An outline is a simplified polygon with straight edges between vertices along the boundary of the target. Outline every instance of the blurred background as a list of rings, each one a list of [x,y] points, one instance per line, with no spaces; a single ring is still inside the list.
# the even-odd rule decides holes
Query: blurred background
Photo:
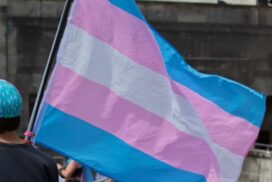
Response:
[[[143,13],[149,22],[167,39],[177,48],[190,65],[202,72],[212,74],[217,74],[235,80],[267,95],[272,95],[272,0],[152,0],[139,0],[138,3]],[[0,0],[0,78],[6,79],[15,84],[22,93],[24,101],[23,120],[21,128],[21,132],[25,131],[35,100],[45,66],[64,4],[64,0]],[[257,143],[246,161],[240,182],[272,182],[272,156],[271,152],[272,134],[272,120],[271,114],[266,116]]]

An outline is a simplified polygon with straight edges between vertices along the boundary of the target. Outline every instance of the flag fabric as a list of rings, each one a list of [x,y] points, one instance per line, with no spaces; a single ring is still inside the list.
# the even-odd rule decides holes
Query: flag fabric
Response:
[[[39,112],[34,131],[36,134],[34,142],[48,147],[74,159],[117,181],[124,182],[234,182],[238,179],[244,159],[257,138],[265,110],[265,96],[236,82],[214,75],[203,74],[190,67],[173,47],[149,25],[133,0],[75,0],[69,18],[57,57],[57,62],[53,72]]]

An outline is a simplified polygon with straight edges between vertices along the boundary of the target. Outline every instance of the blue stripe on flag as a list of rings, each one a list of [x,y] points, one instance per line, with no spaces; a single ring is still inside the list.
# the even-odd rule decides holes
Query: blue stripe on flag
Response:
[[[167,70],[171,78],[176,81],[186,86],[203,97],[213,102],[219,106],[226,111],[233,115],[243,118],[251,123],[256,126],[260,127],[262,123],[264,115],[265,109],[265,103],[266,97],[263,95],[255,91],[236,82],[219,76],[213,75],[204,74],[197,71],[187,64],[183,58],[174,47],[159,34],[155,29],[148,25],[151,29],[156,40],[159,46],[166,65]],[[146,22],[142,14],[134,1],[121,0],[110,0],[114,5],[135,16]]]
[[[135,16],[144,21],[145,21],[145,18],[139,10],[138,6],[136,5],[135,0],[110,0],[111,3],[120,8]]]
[[[215,75],[204,74],[197,71],[187,64],[177,51],[158,33],[153,29],[153,33],[157,41],[163,56],[168,72],[172,79],[186,86],[200,95],[211,101],[215,103],[226,111],[233,115],[241,117],[255,125],[260,127],[263,121],[264,114],[265,110],[265,96],[249,88],[234,81]]]
[[[66,156],[73,156],[74,159],[80,162],[88,165],[99,172],[107,176],[109,176],[120,182],[124,181],[139,182],[149,182],[153,181],[160,182],[178,182],[183,181],[206,182],[205,178],[201,175],[178,169],[156,159],[132,147],[116,137],[102,130],[75,117],[69,115],[49,105],[48,104],[45,116],[47,119],[42,122],[42,130],[37,134],[36,142],[48,147]]]

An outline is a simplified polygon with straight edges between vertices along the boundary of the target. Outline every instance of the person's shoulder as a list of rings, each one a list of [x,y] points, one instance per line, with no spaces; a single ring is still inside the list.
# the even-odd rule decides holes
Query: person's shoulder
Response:
[[[35,159],[40,161],[40,163],[42,163],[49,168],[53,169],[57,171],[57,166],[55,161],[52,156],[31,145],[28,145],[28,151],[32,153],[32,158],[37,158]]]
[[[26,149],[30,152],[34,154],[35,154],[41,158],[47,159],[48,160],[52,160],[53,162],[53,158],[49,155],[43,152],[39,149],[30,144],[26,144],[27,146],[27,148]]]
[[[13,158],[13,155],[10,154],[16,153],[16,156],[20,158],[20,160],[28,160],[35,161],[38,163],[49,164],[55,165],[55,163],[52,157],[44,153],[38,149],[32,146],[32,144],[5,144],[1,143],[0,146],[0,152],[1,158]]]
[[[6,156],[6,155],[10,154],[11,149],[12,150],[9,146],[8,148],[8,145],[1,143],[0,144],[0,157],[5,158]]]

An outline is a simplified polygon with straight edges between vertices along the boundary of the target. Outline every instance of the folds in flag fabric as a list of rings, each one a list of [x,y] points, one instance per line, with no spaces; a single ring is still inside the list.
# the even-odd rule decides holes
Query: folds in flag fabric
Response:
[[[41,144],[72,158],[120,182],[234,182],[238,179],[244,159],[256,139],[261,126],[265,109],[265,96],[254,91],[238,83],[218,76],[199,73],[188,65],[175,49],[148,24],[133,0],[75,0],[57,57],[57,62],[42,103],[35,127],[36,136],[34,142]]]

